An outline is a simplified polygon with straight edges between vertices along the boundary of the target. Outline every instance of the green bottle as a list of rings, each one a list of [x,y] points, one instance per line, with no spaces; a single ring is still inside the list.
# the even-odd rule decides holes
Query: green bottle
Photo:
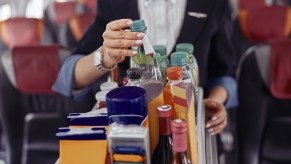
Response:
[[[167,51],[166,46],[162,45],[157,45],[153,46],[153,47],[157,55],[157,58],[159,62],[161,69],[162,72],[163,84],[167,83],[166,82],[166,71],[169,66],[170,68],[170,62],[167,56]]]
[[[142,83],[146,83],[150,81],[151,80],[156,80],[162,82],[162,75],[159,64],[157,60],[155,52],[146,34],[143,40],[143,44],[137,47],[133,47],[132,49],[138,52],[135,56],[131,57],[131,67],[139,68],[142,72],[142,80],[141,78]],[[131,27],[131,31],[134,32],[139,32],[146,33],[146,28],[144,20],[135,20],[132,25]]]
[[[189,55],[187,58],[186,56],[187,60],[187,61],[191,68],[194,80],[194,84],[195,90],[196,93],[199,86],[199,69],[197,61],[193,53],[194,51],[194,46],[190,43],[181,43],[176,45],[176,52],[183,51],[183,52],[187,52]]]

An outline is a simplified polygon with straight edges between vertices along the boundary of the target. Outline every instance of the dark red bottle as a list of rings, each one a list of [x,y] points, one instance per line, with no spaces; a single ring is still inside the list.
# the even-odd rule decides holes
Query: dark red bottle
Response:
[[[155,150],[154,151],[151,164],[169,164],[172,158],[173,154],[172,145],[173,145],[171,135],[171,106],[169,105],[164,105],[157,108],[158,112],[159,120],[159,141],[157,146]]]
[[[173,141],[173,148],[174,154],[171,164],[191,164],[191,160],[188,158],[187,149],[187,124],[184,120],[180,119],[176,119],[172,121],[171,125]]]

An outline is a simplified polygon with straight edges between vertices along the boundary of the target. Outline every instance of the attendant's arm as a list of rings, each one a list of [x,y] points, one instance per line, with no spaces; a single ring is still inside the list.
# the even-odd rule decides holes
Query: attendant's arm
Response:
[[[206,114],[209,118],[206,123],[206,127],[209,133],[213,135],[219,133],[226,127],[227,123],[227,113],[225,105],[232,104],[229,106],[234,106],[237,98],[236,91],[236,83],[233,78],[235,70],[235,62],[236,62],[234,49],[232,45],[231,39],[232,27],[232,23],[228,1],[223,1],[226,3],[219,3],[219,6],[216,8],[217,30],[212,39],[208,67],[208,71],[209,79],[217,79],[210,88],[209,92],[208,97],[204,100],[206,109]]]
[[[227,92],[225,88],[221,86],[216,86],[212,88],[207,98],[209,100],[215,101],[215,102],[223,104],[226,102],[228,96]]]
[[[122,30],[125,28],[129,28],[132,24],[132,20],[128,19],[119,20],[113,21],[107,24],[105,32],[103,34],[103,41],[104,39],[102,50],[103,57],[103,61],[102,65],[107,68],[112,68],[116,64],[123,62],[126,56],[133,56],[138,53],[129,49],[131,47],[136,47],[142,44],[142,39],[145,35],[142,33],[133,32]],[[84,87],[92,83],[101,77],[105,72],[98,70],[93,64],[93,53],[83,57],[76,63],[74,70],[74,88],[79,89]]]

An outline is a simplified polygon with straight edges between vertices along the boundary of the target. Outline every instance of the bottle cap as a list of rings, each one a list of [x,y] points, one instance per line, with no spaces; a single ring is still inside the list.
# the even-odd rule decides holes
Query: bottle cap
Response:
[[[100,85],[100,90],[105,91],[105,90],[108,91],[112,90],[118,87],[118,84],[115,82],[105,82]]]
[[[187,63],[186,55],[187,57],[188,53],[186,52],[174,52],[176,53],[172,53],[171,56],[171,65],[174,66],[179,66],[181,67],[186,65]]]
[[[194,48],[193,44],[189,43],[179,43],[181,44],[177,44],[176,47],[176,52],[181,51],[186,52],[190,54],[193,54],[194,50]]]
[[[110,91],[99,91],[101,92],[97,92],[95,95],[96,100],[99,101],[106,101],[106,94]]]
[[[161,106],[157,108],[158,112],[158,116],[161,117],[170,117],[171,115],[171,106],[169,105],[165,105]]]
[[[171,122],[171,127],[173,142],[173,150],[176,152],[183,152],[187,151],[187,125],[186,121],[185,121],[181,119],[176,119]]]
[[[127,75],[128,79],[134,79],[132,80],[140,79],[142,77],[142,73],[140,69],[136,68],[129,68],[127,71]]]
[[[132,32],[143,32],[147,29],[146,28],[144,20],[135,20],[130,28]]]
[[[185,121],[181,119],[176,119],[172,121],[171,125],[172,129],[171,127],[173,133],[186,133],[187,131],[187,125],[186,121]]]
[[[182,78],[183,76],[183,71],[181,67],[169,67],[167,70],[167,76],[169,80],[178,80]]]
[[[153,47],[156,53],[158,53],[162,56],[165,56],[167,54],[167,50],[166,46],[162,45],[157,45],[153,46]]]

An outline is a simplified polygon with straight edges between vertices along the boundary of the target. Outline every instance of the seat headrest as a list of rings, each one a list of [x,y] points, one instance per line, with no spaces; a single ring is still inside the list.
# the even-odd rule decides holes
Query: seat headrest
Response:
[[[95,13],[89,12],[87,12],[85,13],[73,16],[69,23],[69,25],[74,36],[74,37],[77,41],[81,39],[81,38],[88,28],[93,21],[95,16]]]
[[[239,0],[239,7],[240,11],[242,9],[246,9],[258,7],[266,6],[265,0]]]
[[[241,29],[244,35],[249,41],[258,42],[265,41],[269,39],[280,38],[286,38],[290,35],[291,27],[291,8],[285,7],[276,6],[272,6],[270,7],[261,7],[249,9],[240,11],[239,16],[240,21]]]
[[[96,12],[97,6],[97,0],[78,0],[79,2],[80,3],[84,5],[84,7],[85,5],[88,10],[89,8],[89,11],[94,12]]]
[[[48,8],[48,13],[51,20],[53,22],[57,25],[62,25],[69,21],[71,17],[77,14],[78,6],[77,2],[73,1],[67,1],[65,2],[55,2],[51,5]]]
[[[270,77],[270,87],[271,93],[275,98],[284,99],[291,99],[291,53],[290,49],[291,45],[291,39],[281,39],[279,40],[274,40],[270,41],[271,47],[271,56]]]
[[[44,28],[43,21],[39,19],[29,18],[22,18],[18,17],[20,18],[11,18],[4,21],[0,22],[0,35],[4,43],[7,47],[12,48],[16,46],[23,46],[40,44],[42,35]]]
[[[59,70],[60,65],[59,60],[59,46],[27,46],[23,47],[15,47],[12,51],[12,59],[14,72],[16,83],[16,87],[21,91],[25,93],[53,93],[51,88],[55,81]]]

